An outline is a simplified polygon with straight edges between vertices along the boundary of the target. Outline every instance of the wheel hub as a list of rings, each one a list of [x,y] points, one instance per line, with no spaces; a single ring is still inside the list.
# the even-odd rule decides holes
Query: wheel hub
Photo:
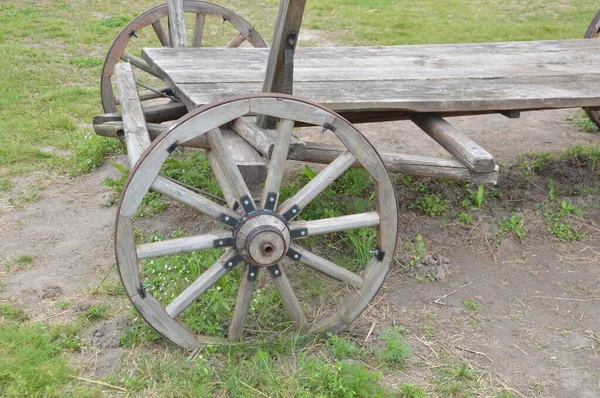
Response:
[[[245,261],[254,265],[262,267],[268,267],[278,263],[288,250],[291,239],[289,228],[285,222],[274,214],[257,213],[245,218],[237,229],[234,236],[234,245],[239,254],[243,257]]]

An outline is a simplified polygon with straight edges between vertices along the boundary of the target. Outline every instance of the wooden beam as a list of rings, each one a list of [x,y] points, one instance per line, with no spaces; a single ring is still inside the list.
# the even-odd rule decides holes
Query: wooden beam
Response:
[[[270,49],[263,86],[263,92],[273,92],[286,93],[285,60],[285,50],[288,43],[288,36],[295,35],[296,39],[291,45],[295,48],[303,17],[306,0],[281,0]],[[276,121],[274,118],[269,118],[260,116],[258,122],[259,126],[263,128],[273,128]],[[287,94],[293,94],[292,82],[287,83],[288,90]]]
[[[186,47],[186,35],[183,5],[183,0],[168,0],[168,14],[169,34],[171,47]]]
[[[264,156],[270,159],[271,158],[278,134],[276,130],[272,129],[263,129],[257,126],[253,118],[243,117],[235,120],[232,125],[233,130]],[[304,141],[292,135],[289,150],[288,157],[291,159],[304,157],[303,156],[306,146]]]
[[[175,120],[185,115],[188,111],[185,105],[179,102],[170,102],[168,103],[144,107],[143,112],[147,123],[162,123],[162,122]],[[93,120],[93,124],[96,125],[114,121],[121,121],[122,117],[121,112],[117,112],[113,113],[110,113],[94,116]]]
[[[145,149],[152,143],[147,128],[140,100],[139,100],[135,78],[131,64],[127,63],[121,63],[116,65],[115,72],[122,112],[124,136],[130,167],[133,167]]]
[[[430,113],[417,113],[412,116],[411,120],[432,138],[460,161],[464,165],[470,170],[478,173],[489,172],[493,172],[495,168],[493,156],[472,140],[461,133],[450,124],[438,115]]]

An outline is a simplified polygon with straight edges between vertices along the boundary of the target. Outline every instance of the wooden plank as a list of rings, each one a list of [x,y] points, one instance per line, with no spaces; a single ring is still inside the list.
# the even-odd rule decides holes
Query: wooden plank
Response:
[[[226,48],[236,48],[240,46],[246,39],[244,35],[242,33],[238,33],[238,35],[233,38],[226,46]]]
[[[161,256],[190,252],[194,251],[214,248],[214,242],[217,240],[222,240],[233,237],[231,231],[226,232],[220,232],[194,236],[171,239],[137,245],[136,250],[138,260]]]
[[[362,278],[348,270],[317,255],[297,245],[291,245],[292,249],[298,252],[301,256],[299,261],[313,269],[341,282],[346,283],[358,289],[362,286],[364,282]]]
[[[388,172],[395,173],[399,173],[421,177],[433,177],[472,182],[479,184],[496,184],[498,177],[498,166],[493,172],[487,173],[475,173],[470,171],[457,160],[445,159],[430,157],[384,152],[378,152],[387,168]],[[307,143],[306,150],[304,157],[293,159],[316,163],[329,164],[344,152],[345,148],[333,145],[311,143]],[[359,162],[355,162],[352,167],[363,167]]]
[[[115,121],[113,122],[107,122],[102,124],[94,125],[95,134],[102,136],[114,138],[124,137],[124,129],[122,121]],[[162,124],[152,123],[146,123],[146,127],[152,141],[160,135],[169,130],[170,126]],[[205,149],[211,149],[204,135],[202,135],[181,144],[181,146]]]
[[[333,114],[325,110],[318,108],[311,104],[284,98],[276,98],[263,97],[259,98],[249,98],[250,112],[260,115],[268,115],[276,118],[287,119],[299,122],[316,125],[323,125],[327,123],[332,123],[335,118]]]
[[[435,114],[415,114],[412,118],[413,122],[455,157],[470,170],[481,173],[494,171],[495,163],[492,155],[472,140],[464,135],[442,118]]]
[[[237,202],[234,194],[229,186],[222,169],[214,152],[210,150],[207,153],[207,157],[216,180],[226,201],[226,202],[230,209],[234,209],[235,205]]]
[[[150,106],[143,108],[145,119],[147,123],[162,123],[162,122],[175,120],[183,116],[188,112],[186,107],[183,103],[177,102],[169,102],[169,103]],[[93,119],[93,124],[96,125],[102,124],[107,122],[120,121],[122,120],[121,112],[116,112],[114,113],[109,113],[95,116]]]
[[[257,126],[253,117],[243,117],[235,120],[232,125],[232,129],[264,156],[271,159],[277,136],[277,131],[272,129],[263,129]],[[304,154],[306,146],[303,140],[293,135],[292,135],[288,153],[290,159],[302,158]]]
[[[151,69],[145,61],[127,52],[125,52],[120,56],[121,60],[128,62],[134,66],[154,76],[156,76],[155,72]]]
[[[146,124],[140,100],[139,101],[135,77],[131,65],[127,63],[121,63],[115,66],[115,72],[121,105],[124,135],[129,163],[131,167],[133,167],[145,149],[149,146],[151,142],[149,134],[146,128]]]
[[[169,304],[165,307],[165,311],[170,317],[174,318],[181,314],[186,309],[202,294],[215,284],[220,278],[228,272],[228,269],[224,265],[234,257],[234,249],[228,249],[220,258],[218,261],[205,271],[189,286]]]
[[[167,47],[169,46],[169,39],[160,20],[158,20],[154,22],[153,21],[152,26],[154,31],[162,46]]]
[[[184,17],[183,0],[168,0],[168,13],[169,35],[171,47],[186,47],[186,34]]]
[[[250,186],[256,186],[264,183],[267,173],[266,162],[266,158],[263,156],[245,140],[240,136],[228,125],[225,125],[220,128],[222,134],[223,142],[226,151],[230,153],[232,160],[237,166],[245,182]],[[250,192],[254,194],[255,192]]]

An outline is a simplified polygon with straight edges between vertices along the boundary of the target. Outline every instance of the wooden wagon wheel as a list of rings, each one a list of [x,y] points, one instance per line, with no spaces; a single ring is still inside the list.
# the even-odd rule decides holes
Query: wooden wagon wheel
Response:
[[[600,9],[594,17],[591,22],[585,34],[584,38],[598,38],[600,31]],[[596,110],[590,110],[583,108],[588,116],[597,126],[600,130],[600,111]]]
[[[223,343],[239,341],[242,337],[259,270],[267,271],[280,296],[284,309],[298,331],[304,333],[340,331],[355,320],[366,308],[382,284],[391,263],[397,239],[397,203],[392,182],[384,164],[376,151],[363,135],[348,122],[335,113],[311,102],[280,94],[258,94],[230,99],[202,107],[179,119],[172,129],[158,137],[142,155],[131,172],[123,190],[116,223],[115,246],[118,267],[123,284],[132,303],[145,320],[162,336],[180,347],[191,348],[200,343]],[[255,202],[243,178],[223,143],[222,128],[228,123],[247,114],[264,114],[280,119],[276,141],[261,198]],[[149,189],[168,196],[221,223],[222,229],[208,234],[135,245],[132,218]],[[295,122],[322,126],[335,134],[346,150],[292,196],[278,204],[284,167]],[[220,188],[231,190],[239,206],[237,212],[214,202],[159,174],[162,166],[176,146],[203,135],[208,140],[223,182]],[[214,248],[227,248],[218,260],[164,306],[144,288],[144,276],[140,269],[140,260]],[[355,164],[361,164],[374,182],[374,211],[309,221],[294,220],[303,209],[348,169]],[[226,336],[218,337],[198,336],[178,319],[179,315],[236,265],[243,268],[235,305],[232,312]],[[360,275],[323,257],[302,246],[302,238],[355,229],[366,228],[376,236],[376,245]],[[345,286],[335,292],[339,299],[339,306],[321,319],[308,319],[288,276],[301,269],[319,272],[325,279]],[[282,265],[285,257],[294,266]]]
[[[106,57],[101,74],[101,100],[105,113],[117,112],[117,103],[113,89],[112,80],[115,65],[122,60],[128,61],[138,69],[155,77],[151,69],[143,60],[127,51],[127,47],[130,41],[140,39],[145,35],[157,40],[156,44],[169,47],[169,38],[165,28],[167,26],[168,4],[162,4],[146,11],[138,16],[122,30],[113,43]],[[230,47],[237,47],[247,40],[253,47],[266,47],[265,42],[249,23],[235,13],[223,7],[208,2],[192,0],[185,0],[184,5],[184,13],[195,14],[192,47],[201,47],[206,17],[214,17],[219,18],[230,23],[238,32],[226,46]],[[140,99],[145,100],[160,97],[157,93],[149,91],[140,95]]]

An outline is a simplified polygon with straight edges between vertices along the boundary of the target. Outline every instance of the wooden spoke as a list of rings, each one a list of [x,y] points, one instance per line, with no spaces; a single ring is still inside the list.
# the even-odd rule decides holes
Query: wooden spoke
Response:
[[[281,266],[278,267],[279,275],[273,277],[274,282],[280,294],[283,305],[291,319],[294,323],[297,329],[305,332],[308,328],[308,322],[290,282]]]
[[[228,334],[228,340],[231,342],[236,342],[241,340],[244,327],[245,327],[246,318],[251,304],[253,292],[258,275],[259,269],[245,264],[242,274],[242,278],[237,297]]]
[[[217,204],[206,198],[170,180],[160,176],[158,176],[151,185],[153,190],[185,204],[202,213],[220,222],[222,217],[229,217],[235,220],[239,220],[239,214],[228,208]]]
[[[206,16],[202,14],[197,14],[195,20],[193,39],[192,43],[192,47],[200,47],[202,42],[203,33],[204,29]]]
[[[226,47],[229,48],[236,48],[240,46],[246,39],[246,37],[241,33],[240,33],[235,37],[228,43]]]
[[[324,169],[298,192],[294,196],[283,203],[278,209],[279,214],[284,214],[290,210],[293,206],[297,206],[301,209],[307,205],[316,197],[321,193],[334,181],[353,165],[356,159],[350,151],[347,151],[338,157],[329,165]]]
[[[173,318],[177,317],[179,315],[186,309],[202,294],[215,284],[221,277],[227,273],[226,263],[232,259],[234,255],[234,251],[229,248],[221,257],[218,261],[201,275],[165,308],[166,313]]]
[[[380,218],[379,213],[375,211],[376,212],[363,213],[318,220],[308,221],[299,221],[291,223],[289,228],[292,230],[306,228],[308,231],[306,237],[310,236],[330,233],[347,230],[378,226],[380,223]]]
[[[169,47],[169,39],[160,20],[158,20],[154,22],[153,21],[152,26],[154,31],[162,46],[165,47]]]
[[[186,47],[186,33],[184,17],[184,9],[183,0],[168,0],[168,16],[169,36],[171,47]]]
[[[154,76],[156,76],[156,75],[148,65],[145,61],[134,55],[127,52],[126,52],[121,55],[121,59],[124,61],[128,62],[140,69]]]
[[[184,253],[199,250],[210,249],[215,247],[215,241],[225,242],[225,240],[232,237],[232,234],[229,230],[224,232],[220,232],[194,236],[166,240],[137,245],[136,250],[138,260],[161,256]],[[220,244],[219,247],[224,247],[224,244]]]
[[[335,264],[297,245],[292,245],[291,248],[300,254],[300,262],[328,276],[341,282],[347,283],[358,289],[363,285],[363,279],[359,276],[346,269]]]
[[[224,176],[235,197],[239,202],[243,209],[245,205],[254,207],[252,196],[243,177],[234,161],[233,161],[231,153],[227,151],[223,142],[222,134],[219,128],[216,128],[206,133],[207,139],[214,153],[215,158],[220,166]],[[242,201],[247,202],[249,203],[242,203]]]
[[[261,198],[261,208],[265,208],[267,198],[270,193],[278,193],[283,175],[284,169],[284,163],[287,158],[291,140],[292,133],[294,126],[294,121],[285,119],[280,121],[277,140],[273,149],[264,189]],[[276,203],[269,208],[274,209],[276,204]],[[272,199],[276,201],[277,197]]]

